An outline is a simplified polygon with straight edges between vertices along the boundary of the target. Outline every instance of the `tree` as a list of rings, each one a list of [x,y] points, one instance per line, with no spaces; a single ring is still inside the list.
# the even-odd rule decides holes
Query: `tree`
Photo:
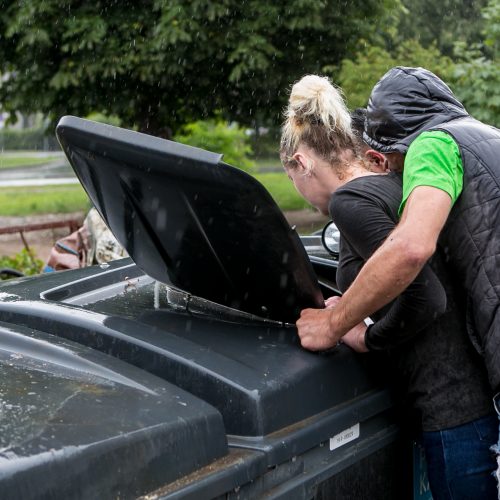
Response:
[[[500,0],[490,0],[482,12],[485,23],[482,43],[470,48],[461,45],[457,47],[457,52],[464,60],[456,65],[454,77],[457,96],[461,99],[468,111],[476,118],[500,128]]]
[[[409,66],[421,66],[432,71],[445,81],[449,81],[453,72],[453,62],[448,58],[442,55],[435,46],[425,49],[415,40],[408,40],[396,48],[393,54],[378,46],[367,45],[357,54],[353,60],[345,59],[338,74],[332,69],[334,81],[341,87],[347,99],[347,103],[351,109],[366,106],[373,87],[384,74],[391,68],[398,65]]]
[[[70,113],[82,116],[95,112],[118,116],[124,125],[159,135],[174,132],[184,123],[222,113],[225,118],[250,125],[258,119],[277,123],[289,85],[305,73],[319,71],[327,64],[337,64],[353,51],[359,38],[370,38],[379,17],[398,0],[291,0],[287,2],[270,2],[263,0],[132,0],[98,0],[89,3],[76,0],[47,0],[35,2],[27,0],[0,0],[0,72],[3,76],[0,88],[0,101],[5,111],[44,112],[54,121],[61,115]]]
[[[198,121],[188,124],[182,127],[181,131],[174,136],[175,141],[207,150],[224,154],[224,162],[247,171],[252,171],[254,164],[248,157],[252,152],[246,130],[235,124],[229,124],[217,119],[209,119],[211,120]]]
[[[433,45],[443,54],[452,57],[455,43],[459,41],[469,45],[480,41],[483,22],[481,10],[486,4],[488,0],[402,0],[403,8],[396,12],[396,22],[397,30],[392,39],[392,49],[405,40],[413,39],[419,42],[421,46],[427,48]]]
[[[333,80],[342,87],[351,108],[365,106],[373,86],[387,70],[396,65],[422,66],[434,72],[448,83],[458,98],[474,117],[496,126],[500,125],[500,26],[500,0],[481,0],[477,2],[449,0],[439,3],[429,0],[403,1],[403,7],[389,16],[384,39],[378,39],[376,44],[365,43],[352,59],[344,59],[338,72],[336,67],[325,69],[333,75]],[[453,53],[452,58],[442,53]],[[471,45],[470,40],[479,40]]]

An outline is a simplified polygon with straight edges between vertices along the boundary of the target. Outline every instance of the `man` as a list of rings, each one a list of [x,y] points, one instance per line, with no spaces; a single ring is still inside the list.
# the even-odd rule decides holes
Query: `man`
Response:
[[[331,347],[354,326],[362,345],[366,328],[359,325],[362,320],[395,298],[412,282],[439,244],[447,255],[449,264],[468,294],[467,320],[471,339],[484,358],[491,386],[498,394],[500,386],[500,131],[472,119],[447,86],[434,74],[421,68],[396,67],[390,70],[374,87],[369,101],[364,139],[370,146],[385,154],[392,170],[403,170],[403,198],[400,210],[400,223],[383,244],[366,263],[357,278],[333,310],[303,310],[297,325],[303,347],[314,351]]]

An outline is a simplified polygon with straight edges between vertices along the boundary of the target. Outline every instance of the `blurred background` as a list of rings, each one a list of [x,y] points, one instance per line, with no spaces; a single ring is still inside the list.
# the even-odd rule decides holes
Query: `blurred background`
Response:
[[[322,226],[325,219],[308,207],[281,170],[278,153],[281,116],[291,84],[306,73],[327,75],[342,88],[351,109],[366,105],[372,87],[387,70],[395,65],[424,66],[444,79],[473,116],[492,125],[500,126],[500,0],[294,0],[274,3],[262,0],[180,0],[102,1],[88,2],[56,0],[0,1],[0,267],[14,267],[27,274],[40,272],[54,242],[81,224],[91,205],[61,152],[53,133],[59,117],[70,114],[116,125],[223,153],[226,162],[248,171],[265,185],[291,222],[305,234]]]

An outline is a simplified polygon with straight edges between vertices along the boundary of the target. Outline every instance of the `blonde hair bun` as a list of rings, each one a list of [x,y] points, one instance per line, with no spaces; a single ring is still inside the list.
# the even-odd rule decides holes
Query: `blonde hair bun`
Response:
[[[351,117],[340,90],[333,85],[328,78],[316,75],[306,75],[293,85],[289,99],[289,103],[285,112],[285,118],[283,142],[294,148],[297,139],[296,135],[299,130],[313,124],[319,124],[323,126],[328,134],[332,134],[349,137],[352,133],[351,126]]]
[[[288,111],[290,118],[294,117],[300,120],[322,123],[328,130],[343,133],[350,133],[351,127],[351,118],[341,93],[327,78],[316,75],[306,75],[299,81],[293,85],[289,101],[289,107]]]

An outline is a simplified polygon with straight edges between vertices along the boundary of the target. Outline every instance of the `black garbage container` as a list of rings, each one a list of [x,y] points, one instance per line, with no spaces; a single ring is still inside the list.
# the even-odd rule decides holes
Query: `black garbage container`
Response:
[[[56,131],[63,149],[95,206],[131,258],[96,267],[14,280],[0,286],[0,367],[4,372],[1,395],[9,411],[1,413],[0,498],[209,498],[392,499],[411,498],[412,452],[402,434],[380,363],[370,355],[358,356],[343,345],[326,353],[315,354],[301,349],[294,323],[303,307],[323,307],[323,293],[335,293],[336,260],[309,240],[304,244],[264,188],[254,178],[220,161],[222,156],[134,132],[65,116]]]

